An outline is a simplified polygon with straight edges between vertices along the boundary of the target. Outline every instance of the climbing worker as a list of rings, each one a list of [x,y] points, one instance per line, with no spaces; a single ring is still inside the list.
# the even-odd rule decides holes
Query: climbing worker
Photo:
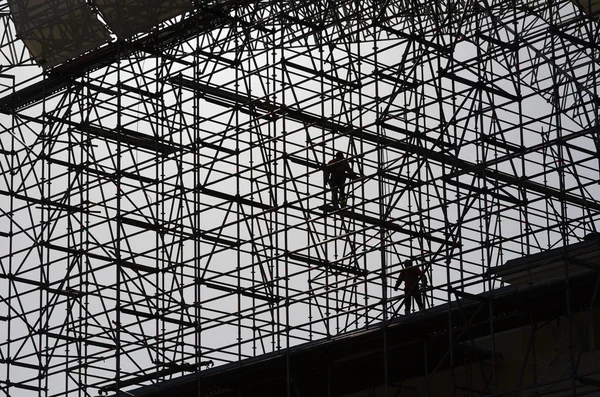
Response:
[[[423,282],[426,283],[426,278],[424,278],[423,272],[417,267],[413,267],[413,264],[411,260],[404,261],[404,268],[400,273],[393,290],[397,290],[401,283],[404,282],[405,302],[405,316],[410,313],[412,298],[416,301],[419,310],[424,310],[423,298],[421,289],[419,283],[420,279],[423,278]]]
[[[324,172],[324,183],[329,184],[332,190],[332,202],[334,207],[338,208],[346,206],[345,185],[347,173],[352,179],[358,178],[358,175],[352,170],[350,165],[344,157],[344,152],[338,151],[334,159],[330,160],[326,166]]]

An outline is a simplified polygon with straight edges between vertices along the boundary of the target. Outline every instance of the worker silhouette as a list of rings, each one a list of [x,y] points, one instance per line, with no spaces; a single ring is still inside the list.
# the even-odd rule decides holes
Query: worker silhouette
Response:
[[[352,170],[350,165],[344,157],[344,152],[338,151],[334,159],[330,160],[326,166],[324,172],[324,182],[329,184],[332,190],[332,203],[335,208],[346,207],[346,198],[345,191],[346,175],[353,179],[358,178],[358,175]]]
[[[405,316],[410,313],[412,298],[416,301],[419,310],[424,310],[423,297],[419,282],[422,278],[426,285],[426,278],[422,277],[423,273],[418,267],[413,267],[413,264],[411,260],[404,261],[404,268],[400,273],[393,290],[397,290],[401,283],[404,282],[405,304]]]

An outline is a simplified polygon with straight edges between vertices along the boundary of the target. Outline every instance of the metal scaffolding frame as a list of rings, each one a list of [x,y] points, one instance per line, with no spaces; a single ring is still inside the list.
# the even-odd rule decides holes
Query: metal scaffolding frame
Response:
[[[192,372],[200,379],[205,365],[224,366],[343,334],[401,321],[405,295],[392,289],[404,260],[411,257],[427,276],[427,306],[452,308],[458,298],[492,295],[505,283],[491,270],[511,259],[571,245],[596,230],[600,216],[598,94],[598,18],[591,2],[588,7],[569,1],[480,0],[439,2],[383,0],[286,2],[234,0],[196,4],[193,10],[123,42],[119,39],[41,73],[15,34],[6,2],[1,2],[3,36],[0,47],[0,394],[7,396],[84,396],[115,392],[118,396]],[[348,207],[327,211],[331,193],[323,182],[323,167],[341,149],[361,177],[348,183]],[[387,326],[381,326],[384,382],[388,393]],[[293,382],[287,382],[283,393],[295,395]],[[458,342],[449,332],[448,355]],[[570,286],[566,283],[565,303],[570,311]],[[448,322],[470,322],[449,314]],[[496,393],[493,381],[485,393]]]

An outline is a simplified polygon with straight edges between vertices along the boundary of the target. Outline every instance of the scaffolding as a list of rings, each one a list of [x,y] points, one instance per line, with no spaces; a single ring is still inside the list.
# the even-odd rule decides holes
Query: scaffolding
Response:
[[[141,33],[112,33],[109,41],[63,62],[54,59],[41,70],[16,34],[7,2],[0,2],[3,31],[0,54],[0,390],[4,396],[87,396],[110,393],[121,395],[189,373],[201,374],[207,365],[224,366],[380,325],[384,352],[389,324],[403,320],[404,292],[392,289],[406,259],[412,258],[429,282],[424,290],[428,308],[452,308],[458,298],[493,294],[506,285],[493,269],[513,259],[571,245],[596,232],[600,215],[598,13],[594,3],[526,0],[420,1],[230,1],[204,2]],[[361,177],[348,183],[348,205],[328,211],[332,193],[323,180],[324,164],[342,150]],[[569,282],[564,299],[569,307]],[[389,370],[384,354],[382,372]]]

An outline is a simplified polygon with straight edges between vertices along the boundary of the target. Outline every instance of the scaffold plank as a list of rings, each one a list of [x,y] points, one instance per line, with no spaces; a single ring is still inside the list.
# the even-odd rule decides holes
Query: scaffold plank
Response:
[[[54,207],[58,209],[70,212],[86,212],[88,209],[77,206],[61,203],[53,200],[41,198],[35,198],[23,195],[8,191],[0,190],[0,195],[8,196],[20,200],[30,203],[34,204],[38,204],[42,206]]]
[[[122,216],[119,218],[122,223],[140,228],[161,233],[169,233],[175,235],[182,236],[191,239],[197,237],[226,246],[231,247],[239,246],[239,242],[226,238],[209,235],[208,233],[199,230],[194,232],[193,234],[180,230],[171,228],[167,228],[157,225]]]
[[[402,91],[404,91],[418,87],[421,84],[417,81],[413,81],[405,80],[395,76],[393,76],[382,71],[378,71],[377,74],[378,77],[384,80],[390,81],[397,84],[399,86],[395,89],[402,88]]]
[[[150,178],[130,172],[122,171],[118,173],[114,172],[108,172],[90,167],[89,164],[94,164],[92,163],[73,164],[66,161],[59,160],[46,155],[40,155],[38,158],[48,161],[50,163],[57,164],[73,170],[84,171],[91,174],[100,176],[110,180],[117,180],[119,176],[149,184],[157,184],[157,179]]]
[[[595,202],[560,191],[529,180],[524,177],[519,177],[508,174],[489,168],[484,165],[471,163],[459,158],[404,142],[394,142],[393,146],[408,153],[425,156],[429,159],[453,166],[460,170],[460,174],[465,173],[471,173],[482,178],[488,178],[503,182],[513,186],[520,186],[530,191],[538,193],[546,197],[552,197],[559,200],[563,200],[587,208],[591,208],[600,211],[600,203]],[[458,176],[459,174],[455,173],[449,176]]]
[[[167,143],[160,139],[122,127],[117,130],[113,130],[93,125],[89,123],[79,123],[64,119],[51,116],[46,116],[52,121],[73,127],[79,131],[85,133],[101,138],[107,139],[115,143],[119,142],[141,148],[151,151],[155,151],[164,155],[168,155],[177,152],[183,148],[172,145],[174,144]]]
[[[290,161],[296,164],[310,168],[315,169],[324,169],[324,166],[316,162],[301,158],[297,156],[290,155],[286,155],[285,158]]]
[[[494,87],[491,82],[478,81],[474,81],[460,76],[445,69],[440,72],[441,76],[446,77],[452,80],[479,90],[482,90],[490,94],[494,94],[515,102],[520,100],[520,92],[516,95],[511,94],[497,87]]]
[[[246,106],[265,111],[267,116],[274,115],[285,115],[296,121],[302,122],[311,125],[320,126],[333,131],[343,131],[345,128],[322,117],[317,116],[289,107],[269,102],[263,99],[254,98],[237,93],[233,91],[190,80],[180,75],[166,79],[168,82],[174,85],[182,86],[205,95],[212,95],[221,100],[229,101],[233,104]]]
[[[116,90],[111,88],[107,88],[100,85],[88,82],[83,82],[74,80],[72,83],[73,86],[81,88],[86,88],[92,91],[105,94],[109,96],[115,97],[119,95],[119,92]]]
[[[11,281],[25,284],[33,286],[53,294],[74,298],[82,297],[80,296],[84,295],[79,291],[75,290],[71,288],[63,289],[58,289],[50,287],[55,284],[59,285],[60,282],[51,283],[32,280],[22,277],[11,274],[0,274],[0,279],[6,279]]]
[[[381,172],[380,174],[382,178],[394,181],[402,184],[407,187],[412,189],[420,187],[425,185],[425,182],[418,180],[414,180],[404,177],[397,175],[392,174],[388,172]]]
[[[200,55],[207,57],[207,58],[215,60],[224,64],[232,66],[236,66],[240,64],[239,60],[235,59],[229,59],[225,57],[218,55],[208,51],[203,51],[202,49],[198,49],[193,53]]]
[[[193,62],[177,57],[168,53],[152,47],[143,45],[139,45],[135,47],[148,54],[152,55],[157,58],[162,58],[171,62],[179,64],[183,66],[193,66],[194,64]]]
[[[241,104],[230,102],[223,101],[210,97],[205,96],[203,99],[207,102],[223,107],[228,108],[253,117],[257,119],[263,119],[271,121],[278,119],[276,115],[268,114],[264,114],[253,110],[253,106],[245,107]]]
[[[480,32],[478,36],[484,40],[511,51],[516,51],[520,48],[518,42],[506,42]]]
[[[451,48],[443,46],[425,39],[423,36],[415,33],[406,33],[397,29],[392,28],[386,25],[378,24],[378,27],[387,32],[395,35],[402,38],[413,41],[436,50],[437,51],[443,53],[451,53]]]
[[[68,253],[75,256],[84,255],[90,258],[100,260],[111,263],[117,264],[125,268],[137,271],[141,271],[147,273],[154,273],[159,272],[157,268],[139,264],[131,262],[125,260],[114,258],[94,253],[89,252],[82,249],[78,249],[63,247],[48,243],[44,244],[46,248],[62,252]]]
[[[13,359],[0,359],[0,364],[8,364],[20,367],[34,370],[39,371],[44,371],[48,368],[42,366],[28,363],[21,362]]]
[[[467,190],[479,195],[487,195],[491,197],[496,198],[502,202],[512,203],[519,206],[522,202],[518,198],[499,193],[494,188],[488,187],[484,187],[480,188],[476,186],[458,181],[449,177],[442,177],[442,181],[447,184],[462,189]],[[412,189],[427,185],[426,182],[418,180],[413,180],[386,172],[382,172],[381,177],[400,183]]]
[[[382,121],[378,123],[384,128],[404,135],[415,139],[424,141],[429,142],[437,146],[444,148],[451,148],[455,146],[442,140],[444,134],[440,134],[440,136],[438,139],[427,136],[426,131],[418,132],[420,131],[410,131],[406,129],[398,127],[388,123]]]
[[[155,320],[159,320],[165,322],[174,324],[190,328],[196,328],[198,325],[192,322],[186,321],[170,318],[166,316],[142,312],[138,310],[131,309],[124,307],[122,307],[118,310],[122,313],[134,316],[139,317]]]
[[[495,147],[504,149],[508,152],[516,153],[521,152],[524,148],[507,141],[502,141],[494,136],[493,135],[481,134],[481,141],[492,145]]]
[[[198,139],[196,142],[196,146],[204,147],[208,148],[221,152],[226,153],[230,155],[234,155],[238,154],[238,151],[236,150],[225,147],[224,146],[209,142],[203,139]]]
[[[50,338],[54,338],[55,339],[73,343],[81,343],[105,349],[111,350],[115,350],[115,345],[110,344],[102,342],[95,341],[90,339],[90,336],[85,337],[74,337],[62,334],[58,334],[50,332],[45,331],[41,331],[41,335],[42,334]]]
[[[304,26],[311,29],[312,31],[317,32],[322,30],[323,28],[317,24],[310,21],[311,20],[302,19],[295,17],[286,13],[282,13],[280,16],[284,19],[293,23]]]
[[[147,97],[153,99],[157,99],[161,97],[161,93],[157,92],[151,92],[147,90],[141,89],[121,82],[117,84],[118,87],[125,91],[134,93],[139,95],[143,97]]]
[[[558,26],[554,25],[549,27],[549,31],[560,37],[585,48],[597,50],[599,47],[594,41],[588,40],[584,40],[582,39],[567,33]]]
[[[275,208],[270,205],[258,202],[245,198],[244,198],[239,195],[233,195],[211,189],[204,187],[199,187],[200,193],[210,196],[223,199],[229,202],[233,202],[250,206],[265,210],[272,210]]]
[[[232,294],[237,294],[251,298],[256,299],[262,300],[266,301],[270,303],[276,303],[282,300],[282,298],[277,296],[270,296],[266,294],[263,294],[256,292],[249,288],[234,288],[230,286],[217,283],[209,281],[203,279],[199,279],[198,283],[207,287],[224,292]]]
[[[290,68],[298,70],[319,77],[321,77],[332,82],[334,82],[340,85],[344,85],[356,89],[360,86],[358,83],[349,81],[329,74],[324,71],[320,70],[316,70],[299,64],[286,59],[287,60],[282,60],[282,65],[286,68]]]
[[[0,384],[4,384],[8,387],[14,387],[20,389],[32,391],[37,392],[44,392],[48,390],[47,388],[43,387],[39,387],[27,385],[23,383],[17,382],[6,381],[0,380]]]

